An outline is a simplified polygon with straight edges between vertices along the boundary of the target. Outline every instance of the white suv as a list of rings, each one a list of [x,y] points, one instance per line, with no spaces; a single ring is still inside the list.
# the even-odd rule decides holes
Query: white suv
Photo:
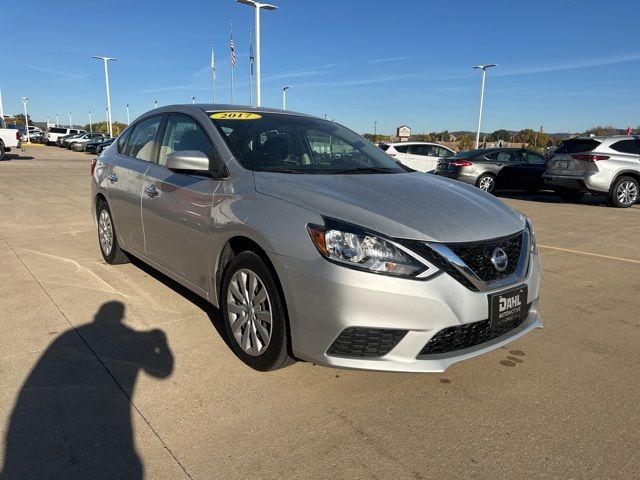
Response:
[[[586,192],[608,195],[610,205],[624,208],[633,206],[638,201],[640,180],[640,136],[611,136],[609,137],[597,137],[577,138],[566,140],[553,154],[549,155],[544,179],[546,184],[551,186],[566,201],[578,202]]]
[[[431,172],[435,171],[439,160],[445,158],[455,155],[454,151],[444,146],[435,143],[419,142],[400,142],[398,143],[384,143],[379,147],[386,153],[400,162],[404,165],[412,169],[423,172]]]
[[[86,131],[81,129],[58,127],[50,127],[46,135],[46,141],[47,145],[57,144],[56,143],[59,137],[65,136],[67,135],[81,133],[85,133]]]

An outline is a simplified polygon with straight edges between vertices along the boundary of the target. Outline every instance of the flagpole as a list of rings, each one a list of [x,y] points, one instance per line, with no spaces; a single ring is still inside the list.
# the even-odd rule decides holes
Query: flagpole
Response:
[[[250,67],[250,100],[249,105],[253,107],[253,57],[252,38],[252,34],[251,29],[249,33],[250,53],[249,65]]]
[[[211,67],[212,81],[212,97],[214,105],[216,103],[215,88],[216,75],[215,62],[214,46],[212,42],[211,47],[211,64],[210,69]]]
[[[233,43],[232,22],[231,23],[231,35],[230,39],[231,55],[231,60],[230,58],[231,64],[231,104],[234,104],[234,71],[235,65],[233,57],[234,55],[234,50],[235,48]]]

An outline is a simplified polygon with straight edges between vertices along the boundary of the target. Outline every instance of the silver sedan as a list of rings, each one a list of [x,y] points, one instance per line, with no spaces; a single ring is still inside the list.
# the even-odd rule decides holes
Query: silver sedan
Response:
[[[110,265],[137,257],[220,308],[232,348],[240,359],[257,370],[274,370],[297,358],[336,367],[439,373],[453,363],[497,348],[541,326],[539,315],[540,264],[533,230],[529,220],[482,190],[448,179],[406,170],[366,140],[340,124],[306,115],[269,109],[220,105],[179,105],[155,109],[139,117],[92,165],[92,204],[101,253]]]

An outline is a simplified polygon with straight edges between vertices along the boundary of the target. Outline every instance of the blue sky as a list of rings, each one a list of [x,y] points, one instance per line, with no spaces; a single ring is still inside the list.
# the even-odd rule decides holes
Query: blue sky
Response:
[[[262,14],[262,106],[281,106],[281,87],[290,85],[286,103],[290,109],[328,117],[361,132],[371,132],[376,119],[379,133],[392,133],[401,123],[411,126],[414,133],[438,130],[475,130],[481,76],[470,66],[481,63],[499,63],[487,76],[483,131],[544,127],[547,132],[579,132],[597,124],[640,125],[640,43],[636,40],[640,2],[629,0],[617,6],[594,1],[469,1],[447,2],[408,0],[401,2],[326,0],[320,1],[274,0],[280,9]],[[249,103],[248,35],[253,26],[253,9],[230,0],[174,1],[116,0],[102,4],[96,2],[35,0],[1,6],[4,44],[0,48],[0,82],[6,115],[23,112],[19,96],[29,96],[29,113],[36,122],[59,114],[65,124],[71,111],[74,123],[87,123],[89,108],[97,120],[106,118],[103,64],[90,56],[107,55],[120,59],[110,65],[113,120],[126,121],[125,104],[131,104],[132,118],[152,108],[155,98],[160,104],[187,103],[192,95],[207,103],[211,100],[210,43],[216,46],[218,101],[230,101],[229,31],[232,20],[236,46],[235,103]]]

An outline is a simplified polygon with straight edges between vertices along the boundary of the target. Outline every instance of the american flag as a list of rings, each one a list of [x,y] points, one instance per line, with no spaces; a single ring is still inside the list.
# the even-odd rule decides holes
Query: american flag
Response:
[[[231,60],[231,64],[235,69],[236,60],[234,43],[232,35],[230,40]]]

